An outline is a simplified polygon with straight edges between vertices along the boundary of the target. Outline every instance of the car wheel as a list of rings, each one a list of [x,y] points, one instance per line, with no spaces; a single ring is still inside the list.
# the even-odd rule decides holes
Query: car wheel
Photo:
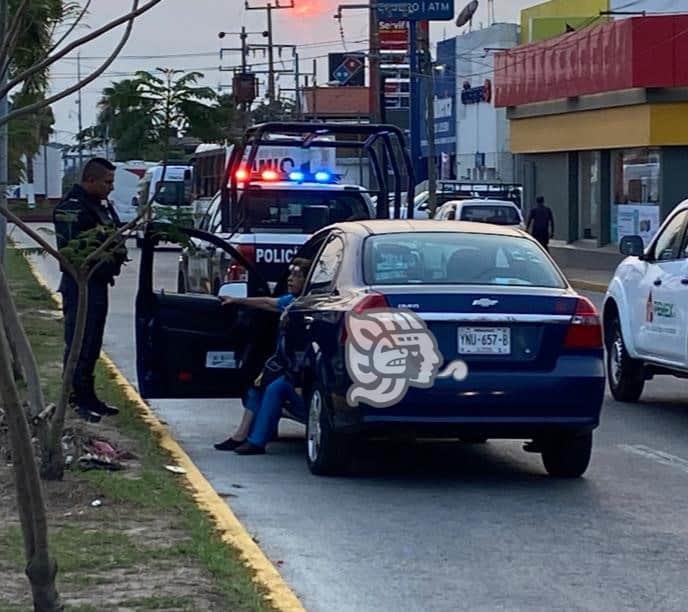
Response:
[[[310,394],[308,405],[308,414],[306,426],[306,458],[309,469],[314,475],[336,475],[344,471],[348,466],[350,458],[350,448],[347,437],[334,431],[330,422],[330,407],[327,395],[320,384],[316,382]]]
[[[645,382],[643,367],[642,363],[631,358],[628,354],[622,335],[619,319],[613,319],[611,326],[611,335],[609,344],[607,348],[607,375],[611,392],[616,401],[635,402],[641,397]]]
[[[547,440],[542,444],[542,458],[544,466],[550,476],[565,478],[576,478],[582,476],[589,464],[592,450],[592,431],[584,434],[558,437]]]
[[[178,274],[178,276],[177,293],[182,294],[186,293],[186,289],[184,276],[181,270]]]

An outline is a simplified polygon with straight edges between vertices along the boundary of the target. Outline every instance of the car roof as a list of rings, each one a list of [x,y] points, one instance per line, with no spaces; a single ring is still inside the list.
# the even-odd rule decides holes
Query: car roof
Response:
[[[444,203],[443,206],[451,205],[455,204],[475,206],[497,206],[495,205],[519,208],[512,202],[507,200],[487,199],[471,198],[473,199],[455,200],[451,200]]]
[[[425,220],[366,220],[333,224],[330,228],[339,228],[347,232],[356,233],[365,233],[371,235],[420,232],[429,233],[458,233],[471,234],[502,235],[516,237],[530,237],[527,233],[519,229],[508,226],[495,225],[479,222],[455,221],[450,224],[445,221]]]

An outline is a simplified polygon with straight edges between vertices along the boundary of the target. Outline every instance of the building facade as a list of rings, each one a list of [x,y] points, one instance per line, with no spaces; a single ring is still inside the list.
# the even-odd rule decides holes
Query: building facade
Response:
[[[570,243],[584,240],[591,246],[615,245],[623,235],[636,234],[649,241],[668,212],[688,195],[688,184],[684,178],[688,168],[688,66],[682,60],[688,53],[688,38],[680,34],[688,31],[688,15],[658,15],[613,21],[500,53],[496,56],[495,105],[507,110],[511,134],[511,151],[517,154],[517,179],[524,183],[526,206],[532,206],[537,195],[543,195],[554,211],[557,222],[556,238]]]
[[[506,109],[495,106],[493,96],[495,50],[512,48],[518,44],[519,33],[517,24],[497,23],[487,28],[470,32],[456,38],[455,54],[456,52],[456,177],[461,180],[476,181],[513,182],[515,173],[514,157],[510,149],[509,127]]]

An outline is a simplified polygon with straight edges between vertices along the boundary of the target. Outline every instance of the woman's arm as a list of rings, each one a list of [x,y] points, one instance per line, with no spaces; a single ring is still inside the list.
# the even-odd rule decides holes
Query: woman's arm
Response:
[[[272,312],[278,312],[278,298],[264,297],[234,298],[232,297],[221,297],[222,305],[236,305],[249,307]]]

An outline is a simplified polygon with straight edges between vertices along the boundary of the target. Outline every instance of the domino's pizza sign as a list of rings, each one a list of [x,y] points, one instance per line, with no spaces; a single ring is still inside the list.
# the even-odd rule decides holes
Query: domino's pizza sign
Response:
[[[454,0],[377,0],[377,15],[379,20],[394,21],[398,20],[421,21],[431,21],[450,20],[454,18]]]

